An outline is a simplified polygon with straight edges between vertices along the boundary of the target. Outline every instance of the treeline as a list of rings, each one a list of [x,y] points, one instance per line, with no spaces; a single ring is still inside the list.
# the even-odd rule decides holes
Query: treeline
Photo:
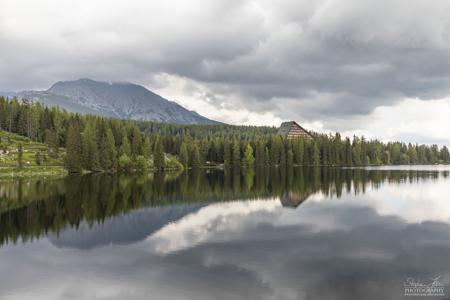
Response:
[[[271,127],[217,125],[178,125],[149,122],[124,121],[111,118],[78,115],[54,108],[49,108],[37,103],[0,98],[0,129],[20,134],[48,144],[49,154],[58,155],[58,147],[65,147],[67,152],[65,162],[70,172],[79,172],[83,169],[94,171],[144,171],[148,168],[161,169],[177,166],[176,160],[172,164],[168,157],[176,157],[185,168],[222,165],[226,168],[250,168],[256,166],[292,166],[296,165],[317,166],[355,166],[401,164],[427,164],[450,163],[450,155],[447,147],[406,144],[398,142],[388,143],[356,137],[343,139],[338,133],[334,135],[324,135],[314,134],[315,138],[311,140],[298,139],[288,140],[276,134],[276,128]]]
[[[306,140],[301,138],[292,140],[287,140],[276,134],[260,134],[256,131],[251,134],[247,133],[239,139],[221,137],[224,133],[217,133],[212,134],[208,132],[202,137],[196,133],[197,138],[193,138],[190,134],[168,135],[162,135],[161,138],[165,151],[178,156],[183,164],[188,167],[193,167],[197,165],[213,165],[222,164],[226,167],[234,168],[260,166],[293,166],[297,165],[310,166],[358,166],[400,164],[427,164],[450,163],[450,155],[447,147],[407,144],[398,142],[388,143],[356,137],[351,138],[342,138],[338,133],[334,135],[323,135],[315,134],[314,140]],[[195,156],[190,155],[195,151]]]
[[[156,140],[151,141],[149,137],[144,136],[138,128],[132,123],[115,119],[90,116],[83,116],[55,108],[49,108],[38,103],[14,99],[10,100],[0,96],[0,129],[28,137],[33,140],[46,143],[48,147],[48,156],[57,157],[61,155],[60,148],[66,148],[64,160],[67,168],[70,172],[95,171],[106,171],[110,172],[123,171],[127,172],[136,171],[145,171],[149,166],[149,160],[153,151],[156,155],[152,161],[155,166],[161,168],[165,167],[165,159],[162,144]],[[9,145],[3,145],[4,149]]]

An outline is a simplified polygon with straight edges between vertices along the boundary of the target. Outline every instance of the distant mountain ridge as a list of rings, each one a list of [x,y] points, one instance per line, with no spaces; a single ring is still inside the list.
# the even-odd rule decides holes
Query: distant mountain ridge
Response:
[[[69,111],[85,114],[91,114],[122,119],[139,120],[184,124],[218,124],[219,122],[209,119],[200,115],[194,111],[190,111],[175,102],[166,99],[154,93],[142,86],[130,83],[108,82],[95,81],[90,79],[85,78],[72,81],[61,81],[56,83],[45,91],[25,91],[16,93],[17,97],[41,102],[49,106],[58,106]],[[11,92],[9,96],[14,96]]]

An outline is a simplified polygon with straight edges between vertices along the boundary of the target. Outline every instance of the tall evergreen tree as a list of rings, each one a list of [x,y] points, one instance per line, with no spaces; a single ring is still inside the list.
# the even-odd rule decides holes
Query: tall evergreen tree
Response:
[[[200,151],[198,145],[195,143],[193,143],[190,148],[190,150],[189,165],[193,168],[197,168],[201,166]]]
[[[282,142],[280,149],[280,166],[282,167],[286,167],[287,160],[286,155],[285,146]]]
[[[96,125],[94,120],[89,120],[82,135],[82,157],[83,165],[85,169],[93,171],[97,171],[101,170],[100,166],[99,155],[98,142],[96,129]]]
[[[232,161],[232,156],[231,151],[232,153],[230,142],[227,140],[224,141],[223,153],[224,167],[227,168],[231,167]]]
[[[129,158],[131,155],[131,148],[129,140],[127,134],[123,135],[122,138],[122,143],[120,149],[120,154],[126,154]],[[126,131],[124,132],[126,133]]]
[[[79,127],[76,122],[73,122],[68,129],[66,141],[66,157],[65,162],[67,170],[71,173],[78,173],[82,171],[82,156],[81,158],[82,153],[81,138]]]
[[[115,146],[115,142],[113,134],[111,128],[107,128],[105,133],[102,137],[101,139],[100,154],[100,159],[103,171],[104,170],[111,171],[115,171],[117,168],[117,152]]]
[[[237,140],[235,140],[233,144],[232,155],[232,162],[233,168],[237,168],[240,167],[241,156],[240,151],[240,142]]]
[[[165,158],[163,146],[161,139],[158,139],[156,143],[154,154],[154,168],[158,170],[162,170],[165,169],[166,165],[165,162]]]
[[[151,155],[151,146],[149,137],[145,137],[144,140],[142,147],[142,153],[144,157],[148,159]]]
[[[255,158],[253,154],[253,150],[250,144],[247,144],[242,161],[242,166],[245,168],[251,168],[254,166],[255,162]]]
[[[292,149],[289,149],[287,155],[287,165],[288,167],[292,167],[294,164],[294,155]]]
[[[319,166],[320,164],[320,151],[317,143],[315,142],[314,141],[313,148],[313,154],[312,158],[313,158],[312,162],[314,166]]]
[[[189,156],[187,144],[184,142],[183,142],[180,147],[179,156],[180,163],[182,164],[185,169],[187,169],[189,166]]]

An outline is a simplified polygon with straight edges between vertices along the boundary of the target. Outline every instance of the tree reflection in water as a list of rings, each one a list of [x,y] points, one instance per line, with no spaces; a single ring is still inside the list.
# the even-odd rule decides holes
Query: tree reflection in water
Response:
[[[24,179],[0,182],[0,245],[11,242],[29,241],[51,233],[58,233],[68,226],[76,228],[83,222],[87,222],[90,226],[103,222],[107,219],[143,207],[209,202],[271,198],[279,198],[282,206],[297,207],[311,195],[319,192],[328,197],[340,197],[344,193],[364,193],[368,186],[376,189],[386,182],[400,184],[407,182],[411,183],[427,180],[437,180],[440,176],[448,177],[448,172],[422,171],[392,171],[334,168],[292,168],[288,169],[276,168],[258,168],[254,170],[231,170],[227,171],[207,170],[191,170],[182,174],[166,173],[158,173],[142,176],[123,176],[100,174],[94,174],[82,176],[71,176],[58,180],[28,180]]]

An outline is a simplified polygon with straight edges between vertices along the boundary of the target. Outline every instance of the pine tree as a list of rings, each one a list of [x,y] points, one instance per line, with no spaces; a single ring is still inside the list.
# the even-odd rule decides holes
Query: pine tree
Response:
[[[253,167],[255,163],[255,159],[253,153],[253,149],[250,144],[247,144],[247,146],[245,150],[244,155],[242,162],[242,166],[245,168],[253,168]]]
[[[240,153],[240,142],[237,140],[235,140],[233,144],[232,155],[232,164],[233,168],[237,168],[240,167],[241,156]]]
[[[131,154],[133,158],[142,153],[142,139],[140,131],[135,127],[133,127],[132,131],[131,150]]]
[[[294,150],[294,159],[295,163],[299,165],[303,165],[304,163],[305,144],[304,138],[302,137],[300,137]]]
[[[84,168],[88,170],[94,171],[98,171],[101,169],[100,167],[98,143],[97,140],[96,125],[94,120],[88,122],[83,132],[82,139],[82,159]]]
[[[409,160],[411,164],[417,164],[418,160],[418,157],[416,149],[410,142],[408,145],[407,155],[409,156]]]
[[[292,167],[294,164],[294,155],[292,150],[290,149],[289,148],[287,155],[287,165],[288,167]]]
[[[319,166],[320,164],[320,151],[317,143],[315,142],[314,141],[313,148],[313,159],[312,161],[314,166]]]
[[[103,138],[102,143],[102,149],[103,147],[102,155],[104,155],[104,164],[103,166],[104,170],[113,171],[117,170],[117,152],[115,146],[115,141],[111,128],[108,127],[106,130],[106,134]]]
[[[280,166],[282,167],[286,167],[287,160],[286,159],[286,153],[284,144],[282,142],[280,149]]]
[[[151,155],[151,147],[150,140],[147,136],[146,138],[145,136],[144,141],[142,148],[143,148],[142,150],[144,157],[149,158]]]
[[[199,148],[196,143],[193,143],[190,148],[190,150],[189,165],[193,168],[199,168],[201,165],[200,152]]]
[[[281,136],[277,135],[272,137],[271,146],[271,150],[270,148],[271,154],[271,158],[270,160],[272,165],[278,165],[280,164],[281,150],[283,143]]]
[[[264,151],[264,145],[262,141],[260,140],[258,140],[256,144],[255,158],[255,162],[257,166],[262,166],[265,164]]]
[[[355,137],[353,143],[352,152],[352,156],[353,164],[357,166],[359,166],[362,164],[361,157],[361,144],[359,140]]]
[[[447,146],[443,146],[443,147],[440,152],[440,158],[442,161],[442,162],[447,164],[450,163],[450,157],[449,148],[448,150]]]
[[[120,154],[126,154],[129,158],[131,155],[131,147],[129,141],[128,136],[125,134],[122,139],[122,143],[120,149]]]
[[[182,142],[181,147],[180,145],[179,158],[181,163],[186,170],[189,166],[189,155],[187,146],[185,142]]]
[[[165,162],[165,158],[163,146],[161,139],[158,139],[156,143],[154,154],[154,165],[155,169],[160,170],[161,170],[165,169],[166,165]]]
[[[346,166],[350,166],[353,165],[352,155],[352,148],[351,143],[349,138],[346,138],[345,147],[345,164]]]
[[[224,167],[226,168],[230,168],[232,163],[231,153],[231,149],[230,142],[227,140],[225,140],[224,143],[223,151]]]
[[[81,137],[79,127],[74,123],[69,126],[66,139],[66,152],[67,152],[65,161],[66,167],[70,173],[78,173],[82,171],[81,153],[82,153],[81,141]]]

